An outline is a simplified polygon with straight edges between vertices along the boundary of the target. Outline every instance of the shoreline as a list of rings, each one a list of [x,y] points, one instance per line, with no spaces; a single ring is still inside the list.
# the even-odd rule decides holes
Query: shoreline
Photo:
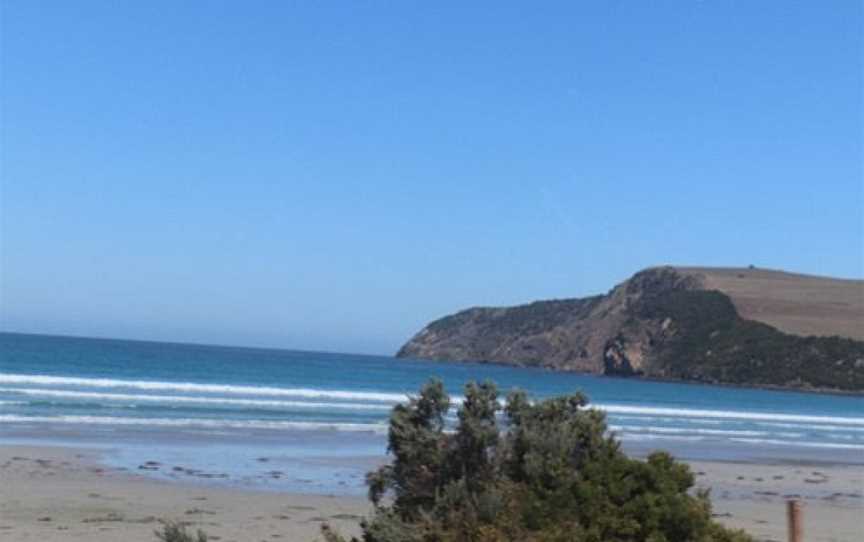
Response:
[[[104,460],[111,447],[92,448],[16,445],[1,445],[0,450],[0,535],[4,540],[52,542],[80,538],[95,542],[115,541],[120,532],[127,542],[156,542],[153,532],[161,519],[189,522],[192,528],[203,528],[214,540],[239,542],[269,540],[290,542],[320,540],[319,529],[325,520],[344,535],[359,535],[359,519],[373,509],[365,497],[282,492],[252,488],[222,486],[154,479],[133,471],[109,467]],[[864,467],[800,463],[766,464],[744,462],[690,461],[697,488],[711,488],[715,519],[729,526],[747,530],[759,540],[785,540],[785,500],[792,498],[802,500],[806,541],[853,541],[864,535]]]

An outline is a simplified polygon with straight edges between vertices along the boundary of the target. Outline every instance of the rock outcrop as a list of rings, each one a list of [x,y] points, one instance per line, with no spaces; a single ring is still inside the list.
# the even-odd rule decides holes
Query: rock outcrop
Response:
[[[784,281],[773,295],[772,323],[790,322],[792,326],[818,328],[822,320],[806,322],[806,302],[819,303],[812,291],[828,288],[817,281],[837,281],[770,271],[659,267],[641,271],[605,295],[576,299],[541,301],[509,308],[472,308],[430,323],[399,350],[397,357],[454,361],[482,361],[620,376],[640,376],[766,386],[864,391],[864,342],[847,336],[798,335],[781,331],[777,327],[741,316],[733,298],[716,288],[716,283],[741,281],[737,288],[750,294],[745,300],[750,313],[758,313],[760,305],[751,283],[755,274],[765,289],[773,277]],[[864,314],[862,298],[846,295],[847,304],[842,307],[827,302],[819,305],[821,313],[837,306],[837,329],[858,330],[848,315]],[[787,300],[796,290],[789,281],[799,276],[809,289],[802,300]],[[864,281],[841,281],[840,285],[864,294]],[[798,318],[785,318],[779,307],[795,305]]]

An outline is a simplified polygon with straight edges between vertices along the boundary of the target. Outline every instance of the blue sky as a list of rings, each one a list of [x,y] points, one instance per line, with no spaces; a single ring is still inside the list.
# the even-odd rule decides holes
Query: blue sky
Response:
[[[427,321],[464,307],[600,293],[643,267],[666,263],[758,266],[845,277],[864,276],[862,188],[862,6],[860,2],[499,2],[48,2],[5,0],[0,7],[0,89],[2,101],[0,213],[0,328],[7,330],[379,353],[390,353]]]

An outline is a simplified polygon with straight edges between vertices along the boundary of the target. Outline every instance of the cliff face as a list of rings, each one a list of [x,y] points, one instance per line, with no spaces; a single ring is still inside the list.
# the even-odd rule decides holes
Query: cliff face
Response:
[[[612,375],[637,376],[801,388],[864,390],[864,342],[836,336],[820,337],[789,334],[764,323],[742,318],[732,297],[712,288],[713,271],[662,267],[641,271],[603,296],[564,300],[544,301],[508,308],[472,308],[432,322],[401,348],[397,357],[458,361],[483,361]],[[746,282],[754,270],[738,270],[734,276]],[[857,309],[853,295],[850,309],[854,315]],[[861,282],[849,281],[854,288],[864,286]],[[772,315],[776,320],[784,315],[775,310]],[[842,321],[850,330],[859,328]],[[832,280],[803,277],[808,280]],[[785,278],[799,276],[782,274]]]

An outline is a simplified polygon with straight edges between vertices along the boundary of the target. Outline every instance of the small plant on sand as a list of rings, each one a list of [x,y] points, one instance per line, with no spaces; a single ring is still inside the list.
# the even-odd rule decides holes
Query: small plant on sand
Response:
[[[164,542],[208,542],[208,537],[200,528],[194,536],[186,530],[186,526],[178,522],[164,521],[162,530],[155,531],[156,538]]]
[[[452,404],[440,381],[431,381],[411,400],[392,409],[389,431],[389,449],[393,462],[368,475],[369,496],[375,507],[373,515],[361,523],[363,542],[565,542],[752,542],[744,532],[728,530],[711,519],[711,507],[707,492],[689,493],[695,482],[688,466],[677,462],[667,453],[654,453],[644,461],[629,458],[621,451],[619,442],[608,433],[603,412],[586,408],[587,400],[581,393],[532,403],[523,392],[511,392],[502,408],[494,383],[467,384],[455,431],[445,430],[445,416]],[[327,542],[343,540],[328,527],[322,533]]]

